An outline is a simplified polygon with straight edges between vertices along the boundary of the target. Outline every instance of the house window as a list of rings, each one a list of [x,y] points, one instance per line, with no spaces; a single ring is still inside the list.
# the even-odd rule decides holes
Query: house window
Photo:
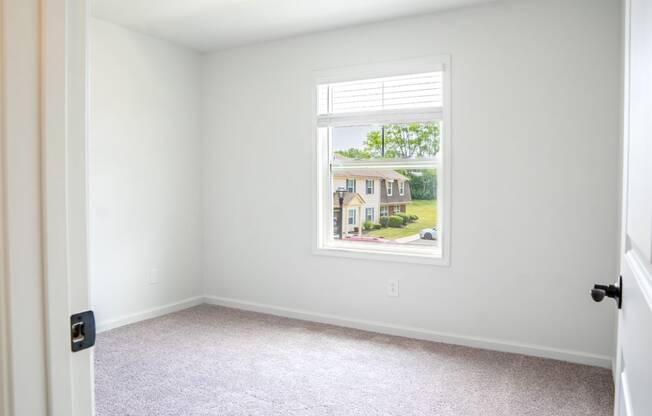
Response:
[[[374,180],[366,180],[366,194],[368,195],[372,195],[374,192]]]
[[[356,223],[356,216],[357,212],[356,209],[349,209],[348,212],[348,224],[351,225],[355,225]]]
[[[346,188],[348,192],[355,193],[356,191],[356,183],[355,179],[346,179]]]
[[[373,207],[369,207],[365,209],[365,217],[366,221],[373,221],[374,219],[374,209]]]
[[[318,220],[316,236],[317,254],[321,254],[437,264],[447,264],[449,256],[449,229],[447,221],[449,200],[449,138],[446,134],[449,121],[449,71],[448,58],[422,59],[324,71],[317,73],[316,141]],[[359,178],[367,176],[374,179],[365,179],[365,194],[349,195],[356,192],[354,180],[346,179],[346,200],[365,206],[364,219],[374,221],[376,211],[380,216],[380,227],[360,231],[360,238],[340,240],[333,231],[334,204],[341,178]],[[408,224],[397,222],[388,214],[401,211],[403,205],[412,218]],[[437,227],[438,239],[420,239],[419,230]],[[348,225],[357,225],[357,211],[351,208],[348,212]],[[375,179],[385,184],[384,192],[375,193]],[[393,185],[396,181],[398,190],[394,194]],[[392,244],[377,244],[380,240]]]

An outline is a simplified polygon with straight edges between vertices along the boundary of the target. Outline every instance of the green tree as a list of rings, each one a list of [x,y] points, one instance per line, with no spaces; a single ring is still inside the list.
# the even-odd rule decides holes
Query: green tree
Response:
[[[351,148],[347,150],[344,150],[336,151],[336,153],[344,157],[354,159],[370,159],[371,155],[368,151],[355,148]]]
[[[437,175],[435,169],[426,169],[422,170],[396,170],[409,179],[411,195],[412,199],[417,200],[431,200],[436,199],[437,189]]]
[[[365,146],[364,151],[374,158],[402,158],[407,159],[419,157],[433,157],[439,152],[440,140],[440,129],[438,124],[432,123],[412,123],[408,124],[392,124],[384,126],[384,141],[382,129],[369,132],[364,143]]]
[[[367,159],[376,158],[395,159],[393,158],[408,159],[426,157],[434,157],[440,151],[440,129],[439,124],[431,123],[411,123],[407,124],[393,124],[385,125],[383,129],[369,132],[365,140],[363,149],[355,148],[335,152],[341,156],[354,159]],[[429,200],[436,199],[437,189],[437,176],[434,170],[424,169],[426,170],[399,170],[397,171],[407,177],[410,183],[411,195],[414,200]]]

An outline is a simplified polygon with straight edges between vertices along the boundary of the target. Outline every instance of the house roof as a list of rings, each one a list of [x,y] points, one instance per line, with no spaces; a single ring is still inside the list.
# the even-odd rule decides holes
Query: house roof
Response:
[[[364,204],[365,200],[358,193],[348,192],[344,192],[343,206],[353,205],[351,203],[358,205]],[[335,191],[333,194],[333,207],[339,208],[339,199]]]
[[[352,169],[339,170],[333,175],[336,177],[355,177],[376,178],[390,180],[408,181],[408,178],[392,169],[360,169],[350,168]],[[334,152],[333,156],[335,161],[353,161],[353,159]]]
[[[376,178],[388,180],[392,180],[407,181],[408,178],[392,169],[353,169],[339,170],[334,173],[334,177],[353,177]]]

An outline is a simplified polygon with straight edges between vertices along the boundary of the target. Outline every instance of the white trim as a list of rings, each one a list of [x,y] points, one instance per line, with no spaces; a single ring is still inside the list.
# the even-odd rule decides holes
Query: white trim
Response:
[[[10,403],[12,384],[10,368],[9,342],[9,298],[7,262],[8,256],[6,240],[6,192],[5,137],[6,133],[5,128],[6,122],[5,107],[5,91],[4,87],[5,75],[4,31],[0,30],[0,74],[0,414],[9,415],[12,407]],[[0,0],[0,22],[4,23],[4,0]]]
[[[146,309],[142,311],[102,321],[97,324],[96,328],[98,333],[104,332],[113,329],[138,322],[154,318],[200,305],[200,304],[204,303],[204,296],[196,296],[154,308]]]
[[[394,76],[407,75],[417,73],[424,73],[436,71],[442,71],[447,72],[449,68],[449,55],[437,55],[435,56],[429,56],[381,62],[369,64],[365,64],[342,67],[321,69],[314,71],[315,85],[385,77]],[[315,104],[314,108],[318,108]]]
[[[618,415],[621,416],[636,416],[632,408],[632,402],[628,379],[627,378],[627,371],[623,371],[619,377],[620,385],[617,384],[618,390],[618,397],[620,397],[624,403],[626,415]],[[616,411],[620,410],[620,403],[616,402],[615,405],[619,407]]]
[[[629,250],[625,254],[625,262],[632,272],[636,282],[636,284],[640,290],[651,313],[652,313],[652,267],[648,265],[642,254],[636,248]]]
[[[421,122],[435,122],[443,120],[444,110],[441,107],[414,109],[382,110],[378,111],[317,115],[317,127],[339,127],[362,126],[378,124],[395,124]]]
[[[42,29],[41,12],[42,0],[3,0],[1,4],[3,18],[0,22],[1,86],[2,90],[0,124],[2,156],[1,186],[2,198],[2,253],[3,269],[0,273],[0,309],[0,318],[4,333],[0,335],[0,359],[4,361],[0,366],[1,414],[14,415],[20,414],[41,415],[48,411],[47,374],[43,296],[42,255],[41,250],[42,224],[40,220],[41,206],[40,155],[41,151],[40,94],[41,83],[40,36]]]
[[[217,296],[208,295],[204,298],[205,303],[227,307],[296,319],[327,324],[397,336],[464,346],[552,359],[607,368],[611,368],[611,357],[573,350],[562,349],[498,339],[479,337],[434,331],[426,329],[373,321],[362,320],[353,318],[277,306]]]
[[[334,257],[341,257],[353,259],[392,262],[422,264],[440,266],[449,266],[448,260],[441,256],[441,251],[436,247],[429,252],[415,252],[415,248],[410,248],[410,252],[402,252],[396,247],[397,250],[391,251],[386,248],[382,250],[373,250],[373,245],[370,243],[361,243],[342,241],[338,241],[332,246],[324,246],[314,250],[312,254],[316,255]]]
[[[419,158],[417,159],[373,159],[351,160],[334,160],[330,161],[331,167],[334,171],[344,171],[352,169],[361,170],[366,169],[370,170],[387,169],[403,169],[407,168],[418,169],[441,169],[441,158]],[[394,179],[388,179],[388,181],[394,181]]]

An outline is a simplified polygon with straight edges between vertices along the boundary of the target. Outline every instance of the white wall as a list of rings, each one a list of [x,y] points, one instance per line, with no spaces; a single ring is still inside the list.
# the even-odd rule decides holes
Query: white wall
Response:
[[[89,152],[90,226],[90,261],[92,300],[97,320],[102,323],[202,294],[201,265],[202,239],[201,235],[200,100],[200,55],[162,41],[95,19],[91,19],[90,60],[91,83]],[[152,269],[158,269],[158,284],[150,284]]]
[[[617,0],[506,1],[506,2],[233,49],[208,55],[203,62],[204,265],[206,291],[210,295],[468,337],[485,338],[589,357],[588,361],[607,363],[612,352],[614,306],[609,302],[594,305],[588,294],[593,283],[614,281],[617,277],[621,5]],[[312,210],[313,70],[426,55],[450,54],[452,61],[452,266],[443,267],[323,257],[312,255]],[[400,278],[400,298],[386,297],[387,278]]]

